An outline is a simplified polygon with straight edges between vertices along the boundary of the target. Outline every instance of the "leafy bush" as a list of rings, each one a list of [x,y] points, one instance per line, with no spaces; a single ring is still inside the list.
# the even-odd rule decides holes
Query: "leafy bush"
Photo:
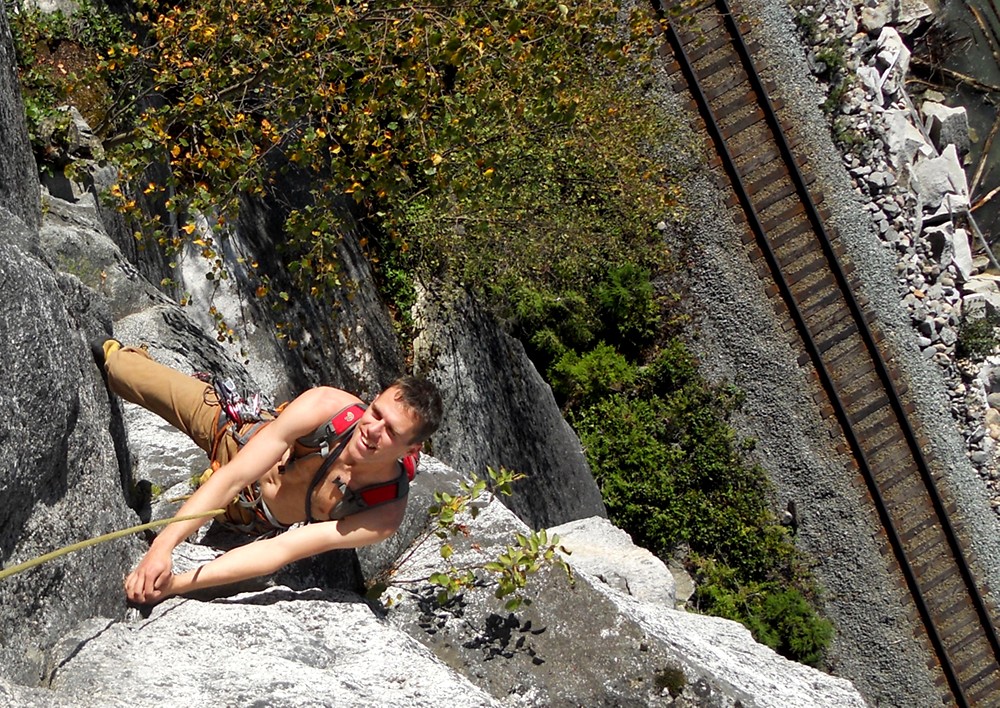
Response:
[[[833,628],[830,622],[820,617],[800,588],[795,586],[783,586],[776,582],[739,582],[733,570],[711,561],[699,560],[699,584],[692,599],[693,604],[701,611],[740,622],[749,628],[757,641],[765,644],[788,658],[813,666],[821,665],[825,651],[833,637]],[[805,584],[809,582],[806,577],[798,582]]]
[[[551,368],[548,376],[557,399],[578,404],[595,402],[614,392],[622,390],[630,386],[635,377],[635,368],[615,349],[601,341],[593,350],[581,355],[572,350],[567,350]]]
[[[956,347],[956,353],[959,357],[980,360],[984,359],[995,351],[1000,343],[997,336],[996,329],[1000,324],[1000,315],[991,313],[979,318],[971,318],[963,316],[960,322]]]
[[[768,482],[762,469],[745,465],[740,458],[734,434],[724,419],[737,400],[728,390],[712,389],[698,375],[694,360],[680,341],[675,340],[641,373],[638,385],[630,393],[615,395],[573,412],[572,421],[582,440],[613,520],[634,535],[636,542],[666,557],[679,543],[687,543],[696,552],[719,559],[749,578],[764,578],[776,559],[788,554],[784,532],[774,521],[767,505]]]
[[[40,161],[48,160],[46,139],[39,130],[44,121],[54,121],[57,134],[68,125],[68,118],[55,110],[59,105],[70,104],[76,106],[93,127],[105,119],[111,107],[110,87],[96,75],[98,63],[97,55],[125,37],[126,31],[120,19],[106,8],[86,0],[81,0],[76,11],[70,17],[58,10],[51,13],[27,6],[22,7],[7,0],[6,7],[11,26],[29,132]]]
[[[619,343],[635,355],[651,341],[657,330],[660,318],[660,309],[657,305],[649,270],[634,263],[626,263],[609,271],[606,279],[596,285],[594,292],[598,319],[605,324],[604,339]]]
[[[802,567],[786,530],[777,523],[769,508],[770,485],[763,470],[742,460],[742,447],[726,420],[743,397],[731,387],[710,387],[699,375],[694,358],[679,339],[667,342],[653,361],[641,369],[631,389],[573,409],[570,419],[581,438],[612,521],[631,534],[635,542],[666,558],[682,543],[691,549],[700,583],[694,602],[703,611],[741,621],[761,640],[792,659],[817,663],[830,639],[830,625],[818,617],[803,593],[813,596],[812,581]]]
[[[149,165],[168,160],[166,178],[141,179],[142,189],[169,198],[167,207],[185,218],[192,212],[209,215],[212,232],[223,232],[238,212],[241,194],[265,195],[285,170],[300,170],[315,176],[310,205],[289,210],[287,230],[298,274],[321,287],[335,281],[333,255],[342,231],[340,206],[345,195],[360,216],[372,219],[406,247],[421,217],[434,222],[426,233],[457,234],[482,216],[479,205],[465,202],[472,195],[493,195],[497,184],[516,191],[519,164],[532,164],[534,147],[549,140],[549,128],[585,133],[596,118],[584,110],[578,77],[586,75],[595,57],[617,62],[636,32],[646,32],[650,21],[644,13],[635,13],[636,25],[621,25],[616,5],[605,0],[589,0],[569,6],[552,0],[524,0],[518,3],[432,2],[418,6],[395,2],[373,4],[333,0],[208,0],[190,4],[150,3],[135,17],[149,32],[144,44],[123,43],[108,52],[102,66],[112,75],[125,78],[131,92],[121,97],[121,104],[140,106],[134,114],[119,113],[116,157],[125,171],[122,204],[130,203],[129,191]],[[565,197],[571,192],[598,195],[601,187],[555,178],[548,183]],[[421,260],[456,252],[452,244],[415,244]],[[152,234],[173,249],[192,233],[153,227]]]

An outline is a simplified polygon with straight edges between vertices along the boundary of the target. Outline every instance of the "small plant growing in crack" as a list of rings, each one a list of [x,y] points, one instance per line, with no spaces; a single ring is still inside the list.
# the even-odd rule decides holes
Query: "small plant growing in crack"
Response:
[[[501,467],[498,471],[487,467],[488,481],[473,475],[459,484],[459,494],[438,491],[434,493],[435,503],[429,508],[430,520],[427,530],[411,547],[410,551],[376,579],[369,591],[369,597],[379,597],[391,581],[394,585],[417,585],[427,583],[437,587],[436,600],[442,607],[471,587],[483,584],[485,575],[496,583],[495,597],[505,601],[505,610],[513,611],[530,602],[523,592],[530,577],[545,567],[561,567],[572,585],[573,575],[562,554],[569,554],[568,550],[560,546],[558,536],[548,534],[545,530],[514,534],[512,541],[496,557],[480,562],[457,566],[453,564],[422,577],[401,579],[392,577],[433,536],[443,541],[440,550],[441,559],[447,563],[453,558],[455,550],[451,540],[471,536],[466,519],[474,520],[493,495],[511,496],[513,483],[524,478],[524,474]]]

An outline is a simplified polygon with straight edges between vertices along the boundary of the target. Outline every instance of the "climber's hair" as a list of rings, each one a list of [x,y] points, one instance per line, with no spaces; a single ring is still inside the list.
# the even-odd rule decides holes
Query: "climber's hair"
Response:
[[[435,385],[426,379],[408,375],[404,375],[395,380],[388,388],[396,388],[397,392],[395,398],[418,417],[419,422],[414,432],[411,443],[423,442],[433,434],[439,427],[443,414],[443,405],[441,396]]]

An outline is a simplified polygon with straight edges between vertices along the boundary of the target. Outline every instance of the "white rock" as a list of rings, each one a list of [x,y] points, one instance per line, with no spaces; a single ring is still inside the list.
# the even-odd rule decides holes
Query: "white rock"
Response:
[[[883,115],[883,122],[890,160],[897,175],[904,174],[909,174],[910,167],[918,156],[927,156],[935,154],[934,148],[925,138],[923,134],[912,122],[908,111],[900,110],[887,110]]]
[[[606,518],[591,517],[574,521],[549,529],[549,533],[558,535],[561,545],[571,552],[569,560],[574,567],[600,579],[613,587],[617,587],[641,600],[674,607],[676,598],[674,577],[662,561],[646,549],[636,547],[628,533],[616,527]]]
[[[946,195],[955,195],[964,198],[964,204],[968,203],[968,188],[967,179],[954,145],[948,145],[939,157],[933,158],[918,159],[911,169],[916,189],[922,203],[929,209],[934,210],[939,208]]]
[[[897,24],[899,32],[903,34],[908,34],[912,32],[926,19],[933,16],[933,11],[924,0],[900,0],[900,8],[895,20]]]
[[[964,229],[954,229],[953,244],[954,249],[953,262],[957,269],[960,280],[967,280],[975,271],[968,232]]]
[[[967,318],[976,318],[972,313],[980,309],[984,314],[995,314],[1000,313],[1000,289],[994,281],[983,281],[981,275],[971,277],[963,287],[968,294],[963,298],[963,310]]]
[[[889,20],[889,11],[887,7],[883,6],[878,6],[874,7],[865,7],[861,9],[860,23],[865,32],[872,34],[880,30],[886,25]]]
[[[921,112],[924,117],[926,130],[939,150],[943,150],[948,144],[954,144],[959,154],[964,156],[969,150],[970,144],[969,127],[967,113],[965,107],[957,107],[953,108],[937,102],[925,101],[921,107]]]
[[[900,89],[907,74],[911,53],[896,30],[891,27],[884,27],[881,32],[877,41],[878,51],[876,64],[882,73],[882,89],[887,90],[892,85],[893,89]]]

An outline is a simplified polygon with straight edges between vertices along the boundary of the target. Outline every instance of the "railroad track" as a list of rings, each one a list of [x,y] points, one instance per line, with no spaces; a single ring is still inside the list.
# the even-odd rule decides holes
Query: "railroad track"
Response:
[[[817,384],[816,399],[865,486],[885,533],[884,555],[912,602],[915,631],[931,652],[943,704],[963,706],[1000,706],[1000,643],[994,622],[995,611],[985,600],[970,564],[968,547],[940,479],[905,396],[906,389],[875,327],[873,315],[856,289],[844,252],[820,207],[822,196],[813,186],[776,111],[781,109],[768,98],[773,89],[760,80],[745,40],[749,27],[741,24],[739,11],[724,0],[697,3],[660,0],[659,13],[668,20],[662,50],[677,89],[689,93],[704,130],[711,136],[726,183],[733,190],[728,205],[737,223],[745,228],[744,240],[768,285],[767,293],[803,351],[799,361]]]

